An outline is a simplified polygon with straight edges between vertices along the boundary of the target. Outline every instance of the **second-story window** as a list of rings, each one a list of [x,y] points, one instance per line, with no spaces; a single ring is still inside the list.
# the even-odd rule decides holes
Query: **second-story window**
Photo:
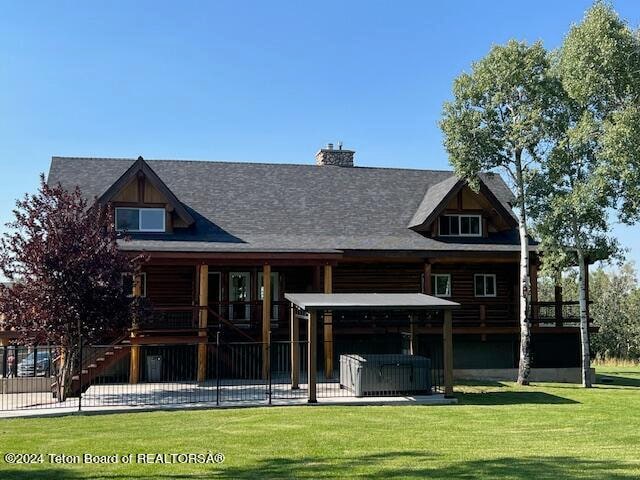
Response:
[[[439,232],[441,236],[481,236],[481,223],[482,218],[481,215],[443,215],[440,217]]]
[[[165,232],[165,210],[162,208],[141,208],[119,207],[115,209],[115,218],[116,228],[118,231],[141,232]]]
[[[474,274],[474,288],[476,297],[496,297],[496,274]]]
[[[451,274],[432,274],[431,277],[433,293],[435,296],[442,297],[451,297]]]

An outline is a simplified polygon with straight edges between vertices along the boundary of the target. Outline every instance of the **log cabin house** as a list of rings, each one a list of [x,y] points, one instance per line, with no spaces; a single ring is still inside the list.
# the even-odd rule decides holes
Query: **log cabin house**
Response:
[[[330,145],[316,153],[316,164],[278,164],[128,159],[53,157],[47,182],[71,188],[79,186],[85,195],[113,206],[115,227],[131,237],[120,246],[128,252],[146,252],[149,258],[142,274],[125,287],[148,299],[155,312],[150,320],[131,329],[131,382],[142,381],[139,349],[152,344],[197,344],[198,381],[208,376],[205,347],[223,326],[227,338],[262,340],[291,338],[294,329],[289,319],[292,311],[284,296],[286,292],[363,293],[424,293],[456,302],[462,306],[452,313],[453,367],[463,375],[513,375],[517,366],[519,342],[518,293],[519,241],[511,191],[498,174],[482,174],[478,193],[449,171],[360,167],[354,165],[354,152]],[[442,324],[423,317],[409,324],[395,322],[393,311],[385,316],[329,314],[316,326],[325,346],[317,354],[325,371],[333,369],[342,344],[357,344],[370,351],[396,352],[407,348],[407,340],[417,352],[433,350],[442,333]],[[576,302],[564,302],[558,288],[555,302],[537,302],[537,258],[535,242],[531,241],[531,304],[533,377],[545,370],[560,371],[579,380],[578,312]]]

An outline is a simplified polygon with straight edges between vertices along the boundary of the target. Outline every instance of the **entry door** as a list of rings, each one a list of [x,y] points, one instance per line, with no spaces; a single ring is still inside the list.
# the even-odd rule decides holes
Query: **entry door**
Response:
[[[231,320],[239,322],[249,322],[250,318],[250,303],[251,299],[250,278],[250,272],[231,272],[229,275],[229,302],[247,302],[243,305],[239,304],[229,306],[229,315]]]

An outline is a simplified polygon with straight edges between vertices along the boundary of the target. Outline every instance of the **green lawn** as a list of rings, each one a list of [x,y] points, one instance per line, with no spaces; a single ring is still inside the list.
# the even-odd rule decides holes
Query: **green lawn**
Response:
[[[87,452],[94,454],[134,453],[223,452],[226,458],[222,465],[119,465],[105,466],[77,465],[56,466],[47,463],[19,468],[5,464],[0,457],[0,479],[79,478],[356,478],[402,478],[615,479],[640,478],[640,368],[611,368],[598,370],[614,381],[588,391],[574,386],[560,384],[520,388],[500,383],[458,387],[459,404],[454,406],[320,407],[281,407],[209,411],[162,412],[52,418],[0,420],[0,451],[81,454]]]

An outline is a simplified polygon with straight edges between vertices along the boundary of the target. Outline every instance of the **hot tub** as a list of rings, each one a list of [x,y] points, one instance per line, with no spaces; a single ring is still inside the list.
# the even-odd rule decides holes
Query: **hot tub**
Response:
[[[349,391],[357,397],[368,396],[377,396],[405,394],[431,394],[431,363],[429,358],[415,355],[395,354],[345,354],[340,356],[340,387]]]

